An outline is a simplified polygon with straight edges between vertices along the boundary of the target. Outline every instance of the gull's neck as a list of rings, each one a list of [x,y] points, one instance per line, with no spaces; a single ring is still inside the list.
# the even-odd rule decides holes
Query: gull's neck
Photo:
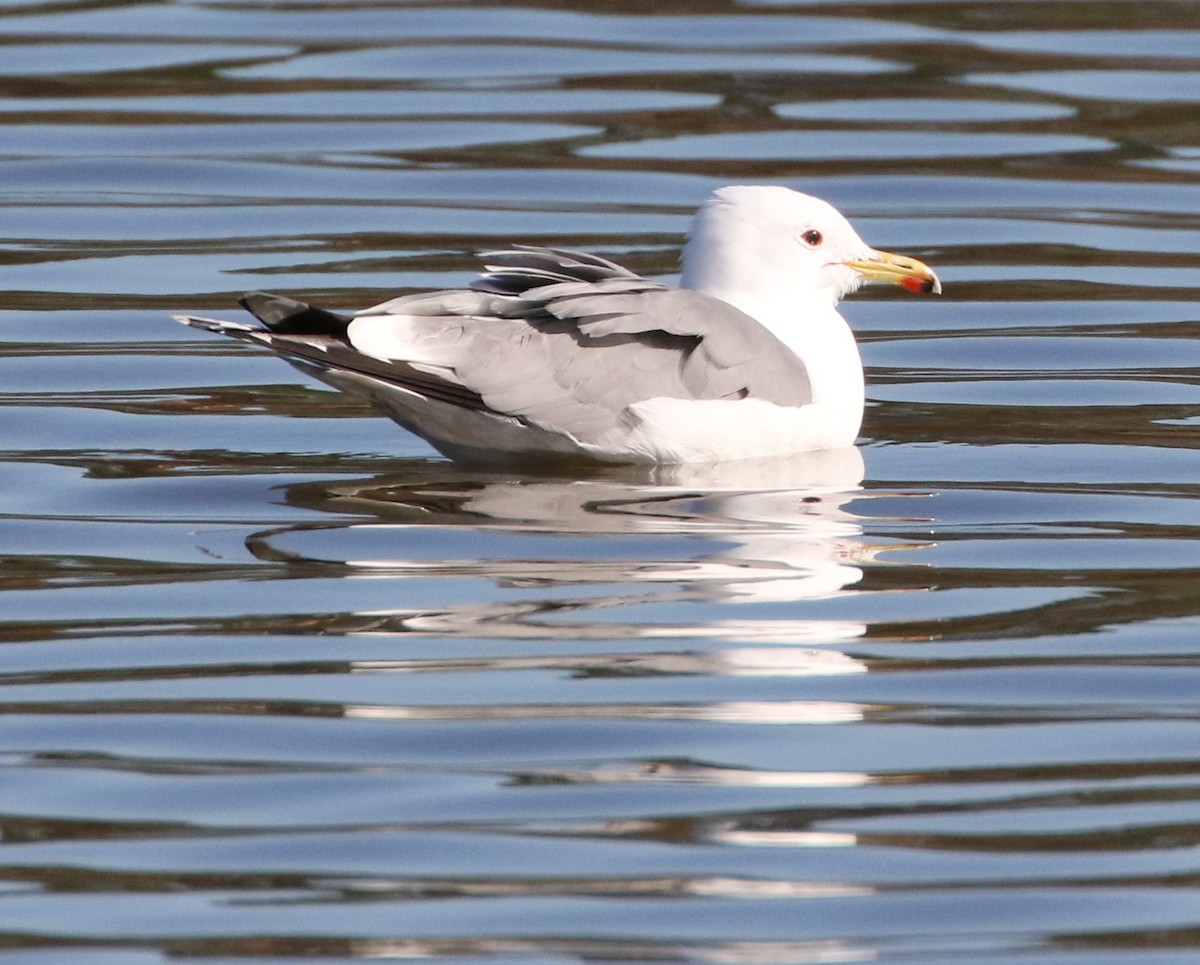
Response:
[[[681,286],[721,299],[755,319],[779,339],[803,362],[809,374],[814,402],[831,407],[845,423],[850,443],[857,432],[864,404],[864,383],[861,361],[852,331],[836,309],[841,293],[796,276],[795,263],[787,263],[787,241],[739,226],[713,224],[722,212],[709,209],[699,215],[684,250]],[[722,227],[739,229],[722,232]]]
[[[804,360],[814,340],[847,327],[836,307],[840,294],[827,287],[818,287],[815,279],[796,278],[796,266],[788,257],[786,241],[751,230],[721,231],[720,218],[709,210],[701,212],[684,248],[681,287],[710,295],[732,305],[759,322]]]

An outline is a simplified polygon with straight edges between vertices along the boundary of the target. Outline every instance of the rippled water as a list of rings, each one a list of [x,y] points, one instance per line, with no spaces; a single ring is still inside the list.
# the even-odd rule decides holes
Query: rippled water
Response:
[[[196,2],[63,2],[0,6],[0,475],[4,556],[0,579],[0,961],[69,963],[345,961],[389,957],[445,962],[921,963],[925,965],[1175,965],[1200,958],[1200,466],[1195,433],[1200,420],[1200,6],[1166,2],[563,3],[548,5]],[[590,248],[652,275],[671,276],[690,211],[717,184],[778,181],[830,198],[873,244],[929,260],[947,285],[941,300],[866,292],[844,306],[862,341],[871,398],[861,451],[780,464],[568,478],[470,472],[448,465],[419,440],[262,353],[173,325],[172,311],[232,314],[235,293],[261,287],[359,308],[394,292],[466,281],[479,250],[516,240]]]

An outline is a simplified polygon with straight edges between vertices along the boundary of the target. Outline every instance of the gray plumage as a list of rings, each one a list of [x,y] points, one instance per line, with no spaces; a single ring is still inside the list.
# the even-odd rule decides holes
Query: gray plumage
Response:
[[[608,444],[629,416],[629,407],[649,399],[712,400],[754,399],[795,408],[811,401],[809,375],[797,356],[757,321],[721,299],[648,280],[596,255],[548,248],[520,247],[484,254],[486,271],[470,288],[401,296],[351,316],[340,316],[288,299],[254,292],[241,300],[267,327],[183,317],[185,323],[266,346],[334,385],[362,390],[394,418],[451,455],[469,455],[472,447],[423,422],[416,411],[424,400],[562,435],[566,450]]]

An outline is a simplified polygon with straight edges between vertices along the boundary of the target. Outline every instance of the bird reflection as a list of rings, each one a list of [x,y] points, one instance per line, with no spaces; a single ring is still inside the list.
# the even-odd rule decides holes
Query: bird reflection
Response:
[[[288,503],[348,518],[261,531],[246,541],[259,559],[334,570],[346,578],[482,577],[515,594],[514,600],[457,603],[444,609],[373,611],[358,630],[569,638],[698,636],[767,644],[828,642],[856,638],[866,629],[854,621],[814,618],[776,609],[744,619],[729,618],[725,604],[797,602],[833,598],[862,579],[862,566],[882,549],[863,542],[860,520],[847,504],[862,496],[863,460],[856,448],[780,460],[719,465],[608,471],[583,478],[480,473],[424,462],[411,471],[351,482],[296,484],[285,490]],[[852,673],[845,657],[801,655],[764,648],[698,656],[699,661],[722,661],[722,673]],[[596,620],[599,609],[688,602],[719,605],[692,613],[691,621],[647,620],[621,625]],[[661,672],[711,672],[713,668],[679,666],[680,654]]]
[[[697,962],[707,965],[829,965],[878,961],[881,955],[871,944],[839,940],[779,941],[717,941],[695,940],[656,941],[641,939],[570,938],[546,939],[494,937],[447,940],[362,940],[346,942],[342,954],[369,959],[436,959],[466,955],[490,958],[500,957],[531,961]]]

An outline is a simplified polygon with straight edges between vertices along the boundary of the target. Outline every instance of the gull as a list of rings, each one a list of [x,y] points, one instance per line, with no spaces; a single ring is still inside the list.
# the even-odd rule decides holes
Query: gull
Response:
[[[717,189],[695,215],[684,249],[679,287],[646,278],[595,254],[525,245],[483,254],[484,272],[467,288],[403,295],[349,316],[277,295],[253,292],[238,300],[261,324],[176,315],[188,325],[265,347],[321,381],[359,396],[452,459],[474,463],[599,462],[679,465],[786,456],[854,445],[864,409],[864,373],[852,331],[836,308],[841,298],[868,282],[892,283],[913,292],[941,292],[940,279],[921,261],[870,248],[836,209],[824,201],[781,186],[739,185]]]

